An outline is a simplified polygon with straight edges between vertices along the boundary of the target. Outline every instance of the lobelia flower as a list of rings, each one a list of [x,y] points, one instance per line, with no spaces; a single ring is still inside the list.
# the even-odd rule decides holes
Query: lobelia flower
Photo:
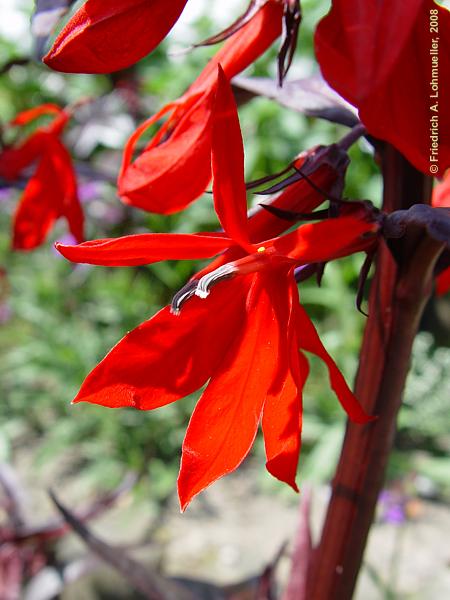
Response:
[[[76,12],[58,35],[50,50],[43,60],[50,67],[59,71],[73,73],[110,73],[130,66],[148,54],[164,39],[178,19],[188,0],[112,0],[87,0]]]
[[[70,155],[60,139],[63,130],[70,117],[70,112],[52,104],[46,104],[19,113],[10,124],[21,127],[27,125],[35,119],[43,115],[54,115],[53,121],[47,126],[38,128],[21,143],[5,148],[0,154],[0,176],[11,181],[16,181],[26,168],[37,161],[36,170],[27,183],[14,217],[12,247],[15,249],[30,250],[40,245],[45,239],[48,232],[58,218],[63,217],[67,220],[70,231],[78,242],[83,241],[83,213],[78,199],[76,177]]]
[[[319,23],[315,36],[315,51],[324,77],[337,92],[359,109],[360,119],[372,135],[389,142],[402,152],[415,167],[426,173],[442,175],[450,165],[450,138],[443,133],[450,130],[450,112],[444,109],[450,102],[450,81],[442,74],[450,72],[450,11],[432,0],[392,0],[388,3],[363,0],[333,0],[331,10]]]
[[[327,365],[331,385],[349,416],[355,422],[364,423],[370,420],[348,387],[341,373],[323,346],[311,321],[299,303],[293,272],[296,265],[328,260],[373,247],[378,224],[350,216],[302,226],[291,233],[258,243],[252,242],[246,212],[242,138],[231,87],[220,69],[213,111],[212,158],[214,203],[225,233],[179,234],[143,234],[86,242],[77,246],[56,246],[69,261],[111,266],[142,265],[165,259],[204,258],[225,252],[218,260],[191,280],[174,298],[172,304],[126,335],[86,378],[74,402],[86,401],[113,408],[126,407],[148,410],[160,407],[190,394],[209,382],[192,415],[183,444],[178,490],[183,511],[193,497],[220,477],[237,468],[249,452],[261,420],[265,443],[268,472],[297,490],[296,475],[300,446],[303,386],[308,374],[308,363],[303,351],[317,354]],[[259,233],[265,228],[259,221]]]
[[[217,66],[220,62],[229,79],[250,65],[266,50],[282,32],[283,4],[275,0],[267,0],[253,15],[250,20],[229,38],[182,97],[164,107],[137,128],[125,146],[122,165],[118,180],[119,194],[124,202],[151,212],[168,214],[181,210],[200,196],[205,190],[211,178],[211,119],[215,90]],[[137,141],[150,126],[160,120],[164,115],[169,117],[133,162],[133,154]]]
[[[441,182],[433,189],[432,202],[432,206],[441,208],[450,207],[450,171],[448,171],[445,176],[442,182]],[[436,278],[436,291],[437,295],[445,295],[450,289],[450,267],[446,267]]]

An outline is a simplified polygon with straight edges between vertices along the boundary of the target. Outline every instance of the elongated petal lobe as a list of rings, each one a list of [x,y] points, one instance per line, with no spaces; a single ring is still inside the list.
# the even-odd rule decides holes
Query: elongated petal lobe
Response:
[[[148,54],[163,40],[177,20],[183,10],[187,0],[87,0],[68,22],[56,39],[50,51],[43,59],[46,64],[55,70],[72,73],[110,73],[130,66]]]
[[[148,264],[163,260],[194,259],[208,258],[214,256],[228,247],[233,242],[226,238],[192,234],[139,234],[117,238],[103,239],[85,242],[75,246],[56,244],[57,250],[66,258],[74,262],[84,263],[108,266],[132,266]]]
[[[311,320],[303,307],[299,303],[297,311],[299,338],[301,348],[306,351],[314,354],[323,360],[328,369],[331,386],[342,406],[351,420],[356,423],[367,423],[375,418],[367,415],[345,381],[344,377],[335,363],[324,347]]]
[[[61,194],[61,190],[58,180],[54,178],[53,163],[50,154],[45,154],[42,158],[35,173],[27,184],[15,214],[13,226],[13,238],[12,245],[14,249],[31,250],[38,246],[44,241],[49,230],[60,215],[59,206]],[[54,181],[52,186],[47,185],[49,181]]]
[[[183,511],[193,497],[219,478],[237,468],[249,452],[255,438],[263,405],[275,373],[279,330],[268,295],[256,276],[247,301],[247,315],[237,338],[222,359],[209,384],[193,412],[184,441],[178,488],[181,507]]]
[[[245,248],[250,246],[247,230],[247,212],[246,191],[244,177],[244,152],[236,105],[230,85],[221,67],[219,65],[218,82],[213,117],[212,149],[213,193],[216,212],[225,231],[238,244]]]
[[[378,229],[378,225],[372,222],[368,222],[352,217],[341,217],[336,219],[329,219],[319,223],[303,225],[293,232],[276,239],[273,244],[274,248],[282,255],[302,263],[321,262],[341,257],[356,251],[364,249],[373,243],[375,234]]]
[[[276,311],[281,329],[284,334],[284,339],[281,345],[278,361],[280,368],[277,378],[269,391],[263,410],[262,425],[266,455],[267,459],[266,468],[273,476],[289,485],[297,492],[296,475],[301,443],[302,411],[302,390],[308,374],[308,364],[304,356],[298,352],[299,347],[295,325],[295,313],[298,296],[296,285],[291,273],[291,283],[288,289],[280,289],[279,280],[276,276],[270,290],[272,300],[276,305]]]

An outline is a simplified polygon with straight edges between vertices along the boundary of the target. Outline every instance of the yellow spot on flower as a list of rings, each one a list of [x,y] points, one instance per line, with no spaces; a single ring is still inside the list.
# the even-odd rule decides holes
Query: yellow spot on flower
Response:
[[[263,246],[262,246],[258,248],[257,251],[258,253],[262,253],[266,251],[266,248]]]

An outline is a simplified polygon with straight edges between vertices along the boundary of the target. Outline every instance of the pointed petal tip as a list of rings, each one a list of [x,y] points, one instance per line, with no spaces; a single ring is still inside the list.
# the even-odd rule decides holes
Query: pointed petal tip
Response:
[[[275,478],[281,482],[287,484],[295,493],[300,493],[300,489],[296,482],[296,478],[287,474],[284,478],[281,474],[279,468],[276,468],[276,458],[266,462],[265,466],[268,472]]]
[[[179,481],[178,482],[178,496],[180,509],[180,513],[183,514],[195,496],[196,496],[201,492],[192,493],[184,491],[186,490],[181,489]]]

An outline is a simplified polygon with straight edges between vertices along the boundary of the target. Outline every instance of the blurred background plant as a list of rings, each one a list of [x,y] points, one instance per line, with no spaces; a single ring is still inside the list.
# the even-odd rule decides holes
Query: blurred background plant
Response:
[[[157,264],[149,267],[109,269],[68,264],[53,251],[51,242],[66,235],[63,223],[45,246],[32,253],[10,253],[10,220],[21,190],[0,189],[0,244],[2,272],[0,283],[0,394],[0,459],[9,461],[28,453],[32,467],[41,474],[54,469],[57,462],[64,474],[74,476],[82,489],[110,488],[130,468],[142,474],[141,491],[145,499],[150,488],[153,503],[163,502],[174,491],[181,443],[194,399],[188,399],[150,413],[127,410],[113,411],[89,405],[69,405],[85,375],[124,334],[157,311],[198,267],[188,261]],[[19,111],[47,101],[65,105],[87,95],[94,100],[78,111],[65,139],[77,163],[81,195],[87,215],[87,239],[144,231],[199,232],[218,225],[213,219],[212,200],[208,194],[180,215],[163,217],[125,208],[115,195],[114,179],[120,162],[120,149],[138,121],[184,91],[214,49],[203,48],[187,54],[179,51],[225,26],[246,4],[246,0],[214,4],[214,10],[206,11],[207,0],[191,0],[184,17],[157,51],[121,76],[62,75],[34,62],[13,65],[0,75],[0,111],[3,125]],[[392,480],[406,479],[414,472],[417,493],[436,498],[450,497],[450,436],[446,417],[450,407],[450,364],[448,299],[432,300],[415,345],[413,366],[405,396],[395,450],[389,467]],[[240,112],[246,152],[246,174],[248,181],[281,169],[301,151],[316,144],[336,141],[346,129],[297,114],[261,97],[243,106]],[[350,382],[355,374],[364,318],[355,308],[355,292],[362,256],[355,256],[328,265],[320,290],[313,280],[301,284],[301,298],[316,322],[326,345]],[[344,430],[344,414],[323,380],[325,372],[316,361],[312,361],[313,376],[306,389],[303,446],[300,464],[302,482],[326,483],[334,471]],[[30,55],[29,19],[34,6],[31,0],[8,0],[0,28],[0,66]],[[352,198],[366,198],[379,202],[382,184],[369,147],[362,143],[352,148],[345,194]],[[291,79],[307,76],[313,71],[312,28],[329,7],[327,0],[303,0],[304,20]],[[275,48],[257,63],[250,75],[275,76]],[[261,473],[261,487],[297,499],[291,492]],[[263,463],[262,442],[255,449],[258,462]]]

